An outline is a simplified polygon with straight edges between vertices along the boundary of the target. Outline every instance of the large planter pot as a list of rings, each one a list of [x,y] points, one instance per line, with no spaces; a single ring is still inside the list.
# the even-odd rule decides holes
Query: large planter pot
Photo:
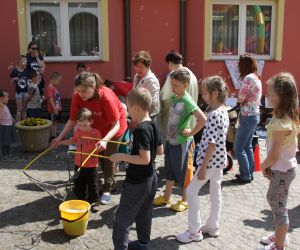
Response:
[[[24,151],[31,152],[39,152],[45,150],[49,145],[49,139],[51,130],[52,122],[49,120],[44,120],[48,123],[44,125],[34,126],[27,126],[21,125],[21,122],[17,122],[15,125],[18,131],[18,133],[20,137],[22,148]]]

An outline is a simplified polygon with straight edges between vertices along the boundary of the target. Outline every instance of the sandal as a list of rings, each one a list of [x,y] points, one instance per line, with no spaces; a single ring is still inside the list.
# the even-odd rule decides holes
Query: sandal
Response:
[[[176,204],[171,205],[171,209],[177,212],[182,212],[188,209],[188,205],[187,202],[184,202],[182,200],[178,201]]]
[[[153,205],[158,206],[170,204],[170,201],[166,199],[163,195],[161,195],[159,196],[153,200]]]

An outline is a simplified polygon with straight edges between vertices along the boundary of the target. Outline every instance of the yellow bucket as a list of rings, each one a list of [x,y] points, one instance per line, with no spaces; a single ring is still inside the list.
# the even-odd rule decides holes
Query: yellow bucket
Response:
[[[59,210],[61,214],[61,218],[64,230],[64,232],[68,235],[73,236],[77,236],[82,235],[86,232],[87,228],[89,213],[91,206],[88,202],[80,200],[70,200],[64,202],[59,206]]]

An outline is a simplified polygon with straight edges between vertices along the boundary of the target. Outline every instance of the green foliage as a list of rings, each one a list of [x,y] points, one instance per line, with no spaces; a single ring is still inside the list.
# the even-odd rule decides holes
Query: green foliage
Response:
[[[48,122],[44,119],[40,118],[28,118],[24,120],[19,123],[23,126],[37,126],[46,125],[47,123]]]

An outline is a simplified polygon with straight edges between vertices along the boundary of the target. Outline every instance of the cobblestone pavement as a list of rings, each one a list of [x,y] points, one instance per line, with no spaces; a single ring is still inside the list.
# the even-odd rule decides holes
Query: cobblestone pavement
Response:
[[[99,213],[90,215],[87,232],[82,236],[73,239],[63,233],[58,207],[60,203],[45,192],[39,190],[20,170],[36,155],[22,152],[19,147],[15,147],[11,158],[7,160],[0,160],[1,196],[0,203],[0,249],[113,249],[111,237],[113,221],[113,213],[119,201],[124,172],[118,172],[117,177],[117,192],[113,196],[112,202],[106,206],[102,206]],[[251,184],[243,185],[237,185],[230,182],[236,171],[232,171],[224,176],[223,187],[223,206],[220,230],[221,234],[218,238],[205,237],[203,241],[184,245],[176,242],[175,235],[184,231],[187,227],[187,212],[179,213],[172,212],[168,207],[155,208],[153,214],[153,222],[150,249],[164,250],[189,249],[222,249],[226,250],[243,249],[255,249],[260,246],[259,240],[262,235],[271,233],[273,228],[271,212],[265,197],[268,185],[268,181],[259,172],[255,174],[255,179]],[[63,148],[53,150],[36,162],[28,171],[30,175],[42,181],[49,181],[68,180],[68,158],[66,152],[67,148]],[[298,169],[298,175],[290,188],[289,204],[290,226],[289,235],[291,243],[288,249],[295,250],[300,249],[300,170]],[[210,206],[207,186],[200,192],[202,219],[206,219]],[[179,199],[180,191],[174,188],[173,202]],[[163,169],[163,158],[159,158],[156,163],[159,170]],[[136,240],[135,226],[133,225],[130,238]],[[161,180],[158,193],[162,192],[164,181]]]

